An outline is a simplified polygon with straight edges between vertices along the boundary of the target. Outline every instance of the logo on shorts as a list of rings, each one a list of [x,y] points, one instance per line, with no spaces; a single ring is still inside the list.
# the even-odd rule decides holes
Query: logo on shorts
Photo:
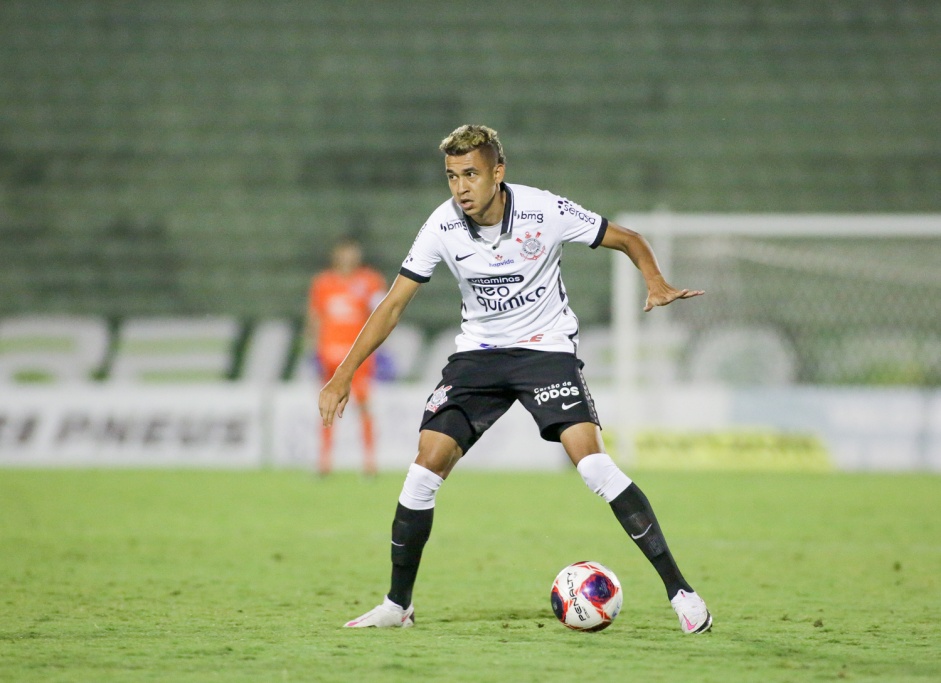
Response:
[[[527,231],[523,238],[516,238],[516,241],[522,245],[521,257],[530,260],[536,260],[545,253],[545,247],[539,239],[541,232],[536,232],[535,237],[531,233]]]
[[[448,400],[447,393],[452,387],[450,384],[446,386],[443,386],[436,389],[426,404],[425,410],[436,413],[439,408]]]
[[[577,397],[581,396],[579,389],[570,382],[562,382],[539,388],[534,389],[534,395],[537,405],[542,405],[550,400],[562,398]],[[578,401],[570,404],[563,402],[562,409],[567,410],[582,402]]]

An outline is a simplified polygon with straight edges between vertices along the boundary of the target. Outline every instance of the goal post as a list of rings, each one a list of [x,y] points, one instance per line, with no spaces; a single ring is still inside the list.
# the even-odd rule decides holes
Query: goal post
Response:
[[[941,215],[675,214],[619,214],[615,222],[642,233],[652,245],[667,280],[676,287],[706,289],[706,296],[642,313],[645,285],[628,258],[613,253],[611,343],[616,414],[614,429],[617,455],[628,463],[655,463],[643,453],[651,432],[676,435],[709,434],[713,444],[729,433],[796,434],[818,439],[836,465],[883,467],[874,449],[883,446],[887,457],[914,467],[941,469]],[[856,430],[857,442],[845,437]]]

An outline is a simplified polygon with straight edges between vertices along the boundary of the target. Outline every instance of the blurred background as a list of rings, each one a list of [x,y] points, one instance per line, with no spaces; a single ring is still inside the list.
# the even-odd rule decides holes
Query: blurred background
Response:
[[[867,214],[887,218],[878,226],[847,232],[755,228],[736,235],[694,231],[659,241],[676,285],[709,289],[708,297],[670,312],[653,338],[655,349],[672,344],[671,369],[640,382],[717,382],[726,386],[910,387],[932,392],[941,386],[941,238],[936,219],[897,227],[891,216],[941,214],[941,4],[932,0],[720,0],[713,2],[479,2],[473,3],[264,0],[132,2],[101,0],[6,0],[0,3],[0,327],[0,356],[36,351],[36,332],[17,334],[11,322],[27,316],[81,316],[94,321],[83,379],[121,377],[122,343],[132,355],[134,331],[151,318],[195,318],[217,326],[200,350],[225,354],[209,378],[234,380],[251,373],[253,335],[269,331],[275,352],[268,374],[285,380],[300,374],[302,322],[311,275],[328,264],[330,247],[340,234],[358,237],[369,261],[391,281],[424,218],[448,195],[437,142],[464,122],[486,123],[499,131],[508,155],[508,180],[550,189],[609,217],[699,214]],[[448,273],[439,272],[411,305],[405,320],[408,335],[392,353],[394,378],[422,380],[440,369],[432,350],[460,324],[456,290]],[[617,288],[608,262],[593,251],[572,247],[565,251],[566,284],[590,343],[597,343],[599,372],[615,361],[610,334]],[[21,364],[4,381],[44,378]]]

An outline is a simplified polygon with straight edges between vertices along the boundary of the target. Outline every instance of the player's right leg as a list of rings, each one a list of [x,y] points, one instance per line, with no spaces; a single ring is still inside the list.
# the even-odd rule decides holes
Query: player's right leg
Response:
[[[427,402],[421,425],[418,456],[410,468],[399,499],[392,528],[392,573],[390,590],[383,605],[360,618],[349,622],[346,626],[403,626],[401,619],[408,613],[407,620],[414,621],[411,600],[423,549],[431,531],[436,491],[461,457],[497,419],[509,409],[515,399],[513,394],[500,385],[505,374],[500,365],[502,356],[498,351],[457,353],[453,355],[443,370],[441,380]]]
[[[318,453],[317,471],[320,476],[325,476],[329,475],[332,469],[333,428],[334,427],[321,426],[321,436],[320,449]]]
[[[345,624],[346,627],[411,627],[414,623],[414,610],[411,600],[423,549],[430,535],[433,519],[436,492],[463,453],[456,440],[447,434],[426,429],[420,432],[418,457],[410,467],[398,502],[392,527],[391,549],[392,571],[390,590],[383,603],[365,614]]]

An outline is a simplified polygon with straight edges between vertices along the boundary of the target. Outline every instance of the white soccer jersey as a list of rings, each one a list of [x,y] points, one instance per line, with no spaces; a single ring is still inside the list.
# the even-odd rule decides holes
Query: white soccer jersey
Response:
[[[579,242],[595,248],[602,242],[608,220],[558,195],[527,186],[502,183],[506,201],[499,239],[493,244],[481,238],[480,229],[452,199],[438,206],[420,230],[399,273],[419,283],[428,282],[437,263],[443,260],[458,281],[462,296],[462,332],[456,339],[458,351],[515,347],[552,351],[574,352],[577,348],[578,320],[568,306],[568,298],[561,277],[561,252],[565,242]]]

